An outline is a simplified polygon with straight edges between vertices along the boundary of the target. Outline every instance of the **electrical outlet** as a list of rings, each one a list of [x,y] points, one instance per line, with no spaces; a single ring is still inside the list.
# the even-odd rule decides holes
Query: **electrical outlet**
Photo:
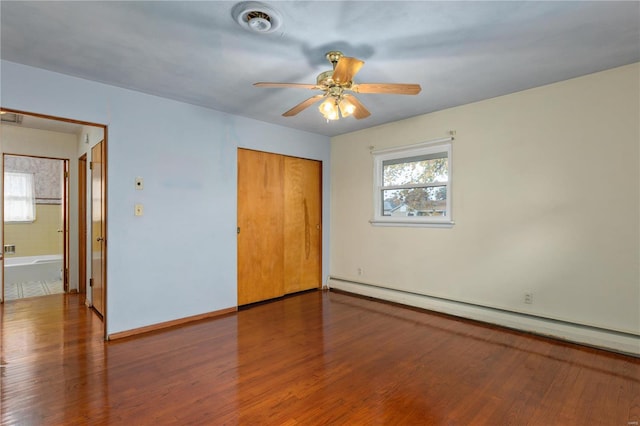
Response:
[[[525,293],[524,298],[524,303],[527,304],[533,304],[533,293]]]
[[[143,216],[143,205],[141,204],[135,204],[134,208],[134,212],[135,216]]]
[[[144,181],[142,177],[136,177],[135,180],[135,188],[138,190],[142,190],[144,187]]]

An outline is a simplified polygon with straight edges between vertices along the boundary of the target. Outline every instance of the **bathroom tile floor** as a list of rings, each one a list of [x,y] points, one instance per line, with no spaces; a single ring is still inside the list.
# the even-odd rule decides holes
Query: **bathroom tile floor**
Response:
[[[33,281],[17,283],[5,283],[4,295],[6,300],[13,300],[25,298],[55,294],[59,294],[64,292],[63,283],[61,280],[47,280],[45,281]]]

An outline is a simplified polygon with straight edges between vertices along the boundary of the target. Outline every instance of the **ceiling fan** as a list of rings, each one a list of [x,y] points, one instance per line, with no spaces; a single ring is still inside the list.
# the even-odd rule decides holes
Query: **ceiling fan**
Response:
[[[254,83],[254,86],[260,87],[281,88],[285,87],[320,90],[325,93],[313,96],[300,103],[281,115],[290,117],[295,115],[319,101],[325,99],[318,108],[327,120],[337,120],[341,117],[347,117],[352,115],[357,119],[362,119],[371,115],[365,106],[354,96],[348,92],[374,94],[387,94],[416,95],[422,90],[419,84],[369,83],[355,84],[352,79],[365,63],[357,58],[345,57],[341,51],[331,51],[326,54],[327,59],[332,65],[334,69],[318,74],[316,84],[260,82]]]

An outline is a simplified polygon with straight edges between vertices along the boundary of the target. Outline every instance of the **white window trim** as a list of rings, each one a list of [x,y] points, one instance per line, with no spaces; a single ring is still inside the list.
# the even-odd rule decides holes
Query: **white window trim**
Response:
[[[407,146],[375,150],[371,151],[374,163],[373,170],[373,213],[373,217],[369,222],[375,226],[418,227],[430,227],[451,228],[454,224],[452,217],[451,194],[453,169],[452,160],[452,145],[453,137],[447,137]],[[383,185],[382,180],[383,162],[390,159],[405,158],[428,154],[438,153],[439,152],[447,152],[448,163],[448,180],[446,184],[447,192],[446,209],[447,215],[443,217],[416,216],[410,217],[394,217],[384,216],[382,212],[382,193]]]

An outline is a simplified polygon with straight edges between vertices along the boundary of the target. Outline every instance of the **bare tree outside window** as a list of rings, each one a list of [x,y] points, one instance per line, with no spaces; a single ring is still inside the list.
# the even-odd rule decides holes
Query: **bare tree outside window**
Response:
[[[395,147],[373,151],[374,191],[373,197],[374,207],[373,217],[370,223],[374,225],[387,226],[453,227],[451,209],[452,153],[451,138],[440,139],[404,147]]]
[[[383,162],[383,195],[385,215],[389,216],[396,212],[400,215],[413,216],[441,216],[446,215],[446,205],[447,193],[446,184],[448,180],[448,158],[439,154],[440,158],[416,159],[410,158]],[[396,189],[385,189],[390,187]]]

